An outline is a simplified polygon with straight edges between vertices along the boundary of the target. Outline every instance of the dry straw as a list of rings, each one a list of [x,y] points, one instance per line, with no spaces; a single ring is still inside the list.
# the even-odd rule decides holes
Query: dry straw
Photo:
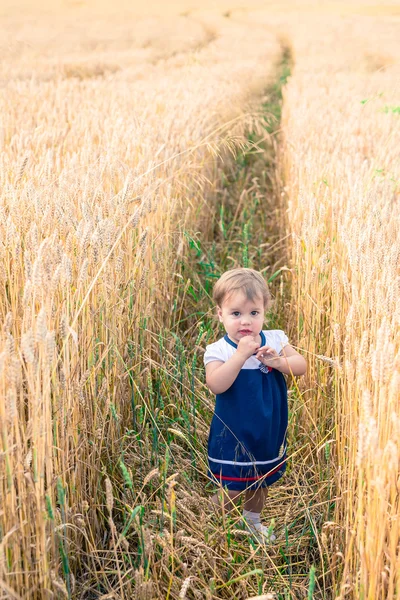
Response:
[[[316,444],[332,432],[336,438],[334,459],[338,496],[334,515],[345,533],[336,539],[344,557],[343,568],[335,581],[341,596],[394,599],[399,586],[400,563],[398,517],[399,505],[395,473],[399,470],[399,438],[392,417],[399,414],[399,376],[400,360],[398,263],[400,250],[399,172],[400,123],[397,112],[399,89],[394,87],[400,73],[398,35],[393,21],[375,19],[360,21],[356,17],[338,25],[330,24],[328,38],[322,20],[315,19],[314,35],[310,38],[309,29],[293,28],[292,36],[295,70],[286,91],[283,124],[285,143],[282,154],[282,170],[286,181],[289,206],[287,226],[293,235],[294,295],[298,319],[293,325],[300,333],[299,345],[311,353],[309,402],[304,413],[304,425],[311,417],[316,426]],[[331,357],[327,364],[339,363],[341,367],[332,371],[319,366],[321,351]],[[382,42],[378,49],[370,46],[377,35]],[[339,38],[348,42],[337,45],[328,40]],[[328,422],[335,423],[331,431],[325,430]]]
[[[154,333],[170,325],[178,250],[182,261],[186,244],[185,232],[209,231],[213,209],[210,202],[217,177],[216,161],[221,157],[228,161],[232,150],[244,140],[246,100],[262,90],[280,48],[273,34],[261,32],[255,38],[250,28],[215,15],[212,28],[207,19],[163,15],[150,20],[138,18],[134,6],[120,10],[99,3],[95,18],[88,7],[48,8],[38,20],[32,7],[25,7],[35,25],[26,28],[14,10],[0,24],[5,45],[0,80],[7,82],[7,94],[1,96],[0,109],[3,119],[2,140],[6,151],[0,154],[0,283],[5,293],[0,308],[0,364],[0,444],[1,550],[2,570],[0,586],[12,597],[72,596],[72,574],[88,560],[90,572],[109,572],[109,555],[96,553],[111,530],[110,546],[118,575],[118,597],[154,597],[153,583],[138,579],[134,591],[131,577],[122,579],[118,554],[128,542],[115,536],[116,505],[109,477],[99,486],[104,457],[109,456],[110,464],[119,464],[122,432],[138,415],[132,412],[132,390],[146,389],[146,356],[150,356]],[[129,369],[133,364],[139,375],[132,385]],[[88,513],[86,529],[75,521]],[[127,502],[137,503],[132,484]],[[109,519],[102,522],[98,518],[106,506]],[[89,558],[81,551],[84,544],[91,549]],[[79,8],[80,29],[74,29]]]

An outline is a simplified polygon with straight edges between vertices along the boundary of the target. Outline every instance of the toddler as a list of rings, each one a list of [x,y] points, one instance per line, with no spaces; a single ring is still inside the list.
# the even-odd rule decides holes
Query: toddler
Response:
[[[275,537],[268,534],[269,529],[261,523],[260,517],[268,487],[282,477],[286,467],[286,437],[288,421],[287,389],[284,374],[303,375],[306,371],[306,361],[288,342],[287,336],[280,330],[263,330],[264,315],[272,302],[266,282],[260,273],[250,268],[237,268],[225,272],[214,286],[213,297],[217,307],[219,321],[223,323],[226,333],[224,337],[206,347],[204,358],[207,386],[216,396],[216,405],[210,429],[208,444],[209,476],[224,488],[223,495],[215,494],[212,500],[218,506],[222,500],[227,509],[237,502],[241,493],[245,492],[243,517],[245,526],[262,541],[272,541]]]

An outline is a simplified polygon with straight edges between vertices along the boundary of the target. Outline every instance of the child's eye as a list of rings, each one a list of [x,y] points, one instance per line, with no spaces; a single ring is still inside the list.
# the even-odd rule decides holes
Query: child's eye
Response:
[[[252,314],[254,316],[258,315],[260,313],[257,311],[252,311],[251,315]]]
[[[231,314],[234,316],[239,316],[240,315],[239,311],[235,311]]]

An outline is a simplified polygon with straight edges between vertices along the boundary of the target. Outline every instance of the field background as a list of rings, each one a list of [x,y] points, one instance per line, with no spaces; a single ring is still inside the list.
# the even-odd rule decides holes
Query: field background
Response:
[[[400,271],[400,160],[400,4],[396,2],[147,2],[3,2],[0,7],[0,396],[0,598],[156,599],[161,598],[326,598],[382,600],[399,598]],[[214,400],[205,387],[201,352],[219,333],[210,298],[213,282],[225,269],[241,265],[263,270],[276,300],[268,319],[271,328],[284,328],[309,361],[308,376],[289,383],[291,457],[283,484],[272,488],[263,519],[274,523],[279,541],[272,548],[263,548],[237,528],[240,513],[215,517],[207,504],[213,488],[206,478],[206,441]]]

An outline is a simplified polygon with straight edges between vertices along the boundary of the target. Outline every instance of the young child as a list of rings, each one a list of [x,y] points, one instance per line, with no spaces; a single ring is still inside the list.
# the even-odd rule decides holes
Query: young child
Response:
[[[306,360],[288,344],[288,339],[282,330],[263,330],[264,315],[271,301],[267,285],[260,272],[247,268],[237,268],[224,273],[217,282],[212,293],[217,307],[219,320],[223,323],[226,333],[224,337],[206,347],[204,358],[207,386],[216,396],[216,404],[210,430],[208,446],[209,476],[223,486],[225,495],[215,494],[212,500],[218,506],[222,499],[226,508],[231,508],[245,490],[243,517],[247,528],[262,541],[273,541],[274,536],[268,536],[268,528],[261,523],[260,517],[268,487],[282,477],[286,467],[286,436],[288,421],[287,389],[284,374],[303,375],[306,371]]]

